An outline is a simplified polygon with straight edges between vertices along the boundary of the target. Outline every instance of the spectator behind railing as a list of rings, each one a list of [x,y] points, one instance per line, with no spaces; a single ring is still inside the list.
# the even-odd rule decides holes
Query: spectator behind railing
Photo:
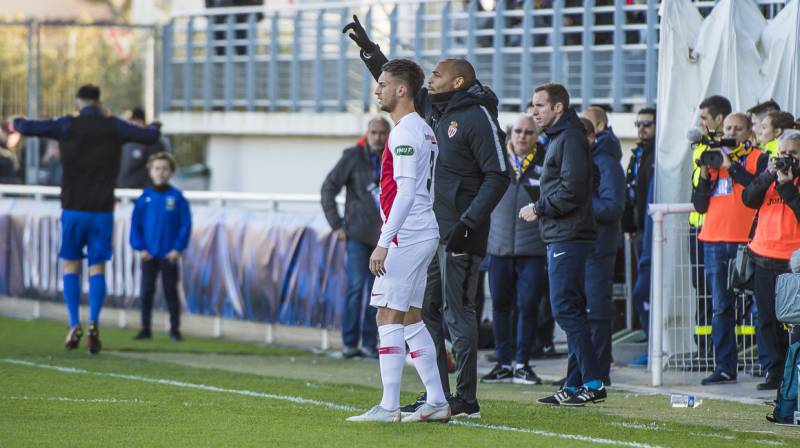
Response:
[[[620,143],[608,123],[608,118],[604,109],[595,106],[587,108],[582,117],[592,152],[592,159],[596,169],[595,175],[600,178],[593,180],[596,186],[593,190],[592,205],[597,227],[597,236],[586,262],[585,286],[587,305],[587,316],[593,344],[600,367],[601,376],[604,384],[610,384],[610,368],[612,360],[612,344],[613,322],[615,311],[613,301],[613,283],[615,268],[615,261],[620,238],[620,223],[623,213],[625,201],[625,176],[620,163],[622,155]]]
[[[18,157],[14,150],[21,137],[19,133],[11,132],[11,122],[5,122],[0,130],[0,184],[16,184],[21,183],[21,176],[19,175],[20,165]]]
[[[789,272],[789,262],[792,252],[800,247],[800,194],[798,190],[800,151],[800,130],[785,130],[779,141],[778,157],[770,158],[766,169],[743,190],[742,199],[745,205],[758,211],[755,233],[748,247],[755,265],[754,280],[754,291],[758,314],[758,324],[757,341],[759,354],[765,358],[766,380],[756,387],[760,390],[778,389],[782,381],[784,360],[788,345],[787,334],[782,324],[777,321],[775,311],[775,287],[777,276]]]
[[[744,113],[732,113],[725,118],[723,126],[725,138],[721,142],[722,147],[708,149],[700,158],[700,180],[692,198],[696,211],[706,214],[703,227],[697,238],[704,243],[705,268],[711,288],[713,313],[712,322],[712,340],[714,348],[715,368],[711,375],[702,380],[702,385],[712,385],[736,383],[738,356],[735,331],[736,321],[735,303],[736,297],[728,283],[728,265],[736,256],[740,244],[747,243],[755,214],[754,210],[745,206],[742,201],[742,192],[767,165],[768,156],[753,146],[749,140],[752,124]],[[719,154],[721,163],[717,164],[712,157],[705,156]]]
[[[168,151],[168,145],[163,136],[156,143],[149,145],[136,142],[128,142],[123,145],[120,163],[120,171],[117,183],[117,188],[123,188],[142,189],[146,187],[152,186],[147,167],[150,157],[161,152]],[[145,112],[141,107],[136,107],[131,110],[126,119],[129,123],[141,128],[145,127],[146,123]],[[153,123],[153,125],[160,128],[160,123]]]
[[[770,111],[764,117],[761,123],[758,127],[759,133],[757,134],[759,146],[768,154],[772,157],[776,156],[778,151],[778,140],[784,130],[796,128],[794,118],[790,113],[778,111]]]
[[[538,222],[528,223],[518,219],[518,211],[534,199],[527,189],[538,191],[539,179],[545,154],[545,147],[537,143],[538,136],[541,132],[531,116],[524,115],[512,126],[507,147],[506,157],[513,170],[509,187],[491,215],[491,223],[487,251],[490,256],[488,275],[492,301],[494,342],[497,364],[491,372],[481,378],[482,383],[501,383],[538,384],[542,382],[528,364],[535,338],[540,302],[545,300],[546,280],[546,246],[542,241]],[[512,342],[513,325],[516,325],[516,344]],[[512,321],[513,312],[516,307],[516,322]],[[512,346],[516,349],[512,359]]]
[[[342,312],[343,357],[348,358],[359,356],[377,357],[377,341],[376,309],[365,304],[363,290],[371,291],[374,278],[369,270],[369,256],[377,244],[381,226],[378,199],[382,155],[390,128],[389,122],[384,117],[375,117],[369,123],[365,142],[345,150],[341,158],[326,177],[321,189],[321,202],[327,221],[340,240],[346,242],[348,283],[345,302]],[[343,187],[346,187],[345,217],[340,216],[335,199]]]

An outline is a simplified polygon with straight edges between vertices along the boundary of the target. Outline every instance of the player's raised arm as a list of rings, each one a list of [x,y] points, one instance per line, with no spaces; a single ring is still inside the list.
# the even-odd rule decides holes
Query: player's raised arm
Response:
[[[365,29],[360,22],[357,16],[353,14],[353,21],[349,23],[343,28],[342,32],[348,35],[356,44],[360,49],[360,55],[376,82],[381,74],[381,68],[388,60],[375,42],[371,41]]]

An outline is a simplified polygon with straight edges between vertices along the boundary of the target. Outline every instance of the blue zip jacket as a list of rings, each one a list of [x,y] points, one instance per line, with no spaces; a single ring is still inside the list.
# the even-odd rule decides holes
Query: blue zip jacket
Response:
[[[139,251],[146,250],[156,259],[164,259],[172,249],[182,253],[188,245],[191,233],[191,214],[188,202],[184,197],[181,191],[171,186],[164,188],[153,187],[145,189],[136,202],[132,217],[130,243],[133,248]]]

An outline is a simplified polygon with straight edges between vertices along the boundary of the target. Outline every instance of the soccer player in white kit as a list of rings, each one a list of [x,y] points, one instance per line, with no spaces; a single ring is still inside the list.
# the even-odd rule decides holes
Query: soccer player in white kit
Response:
[[[452,414],[443,391],[436,361],[436,350],[430,334],[422,321],[421,312],[428,268],[438,246],[439,232],[432,205],[433,175],[438,149],[433,131],[415,110],[414,97],[424,82],[424,74],[419,65],[407,59],[395,59],[385,64],[374,93],[381,109],[390,114],[395,126],[391,131],[382,159],[380,203],[384,223],[378,244],[370,258],[370,269],[376,277],[371,295],[371,306],[378,308],[377,321],[380,340],[379,356],[383,393],[381,403],[362,415],[350,417],[348,421],[366,421],[399,422],[401,418],[400,403],[400,385],[405,359],[405,344],[408,344],[413,362],[426,389],[427,401],[403,421],[447,422]]]

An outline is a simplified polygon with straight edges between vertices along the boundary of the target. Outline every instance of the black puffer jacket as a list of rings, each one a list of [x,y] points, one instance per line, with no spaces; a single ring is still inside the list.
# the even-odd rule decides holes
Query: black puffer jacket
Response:
[[[593,166],[588,142],[585,136],[584,128],[574,109],[570,109],[552,126],[544,130],[550,139],[545,157],[543,172],[540,179],[541,187],[541,196],[535,205],[540,214],[542,240],[547,244],[560,242],[581,241],[593,241],[596,237],[596,226],[592,206],[592,192]]]
[[[518,215],[521,208],[532,202],[532,199],[523,185],[532,185],[532,181],[537,181],[540,175],[545,154],[544,146],[540,145],[531,164],[518,180],[512,170],[510,184],[503,197],[491,215],[491,226],[488,243],[487,253],[494,256],[546,256],[546,247],[541,238],[540,225],[538,221],[530,223],[520,219]]]
[[[381,219],[376,201],[369,190],[378,186],[378,177],[377,170],[370,158],[369,149],[364,146],[356,146],[345,150],[341,158],[325,179],[321,188],[321,201],[326,218],[332,229],[344,228],[347,237],[364,243],[371,247],[377,246],[381,225]],[[346,187],[345,218],[340,217],[335,199],[343,187]]]
[[[497,120],[498,99],[490,89],[477,82],[469,88],[439,95],[430,95],[425,87],[420,90],[415,99],[415,108],[435,132],[439,151],[434,177],[434,211],[438,224],[442,243],[447,243],[452,228],[460,220],[471,229],[464,252],[485,256],[490,227],[490,214],[504,194],[510,181],[504,147],[506,137]],[[381,68],[388,60],[379,50],[368,58],[362,57],[374,78],[379,79]]]

